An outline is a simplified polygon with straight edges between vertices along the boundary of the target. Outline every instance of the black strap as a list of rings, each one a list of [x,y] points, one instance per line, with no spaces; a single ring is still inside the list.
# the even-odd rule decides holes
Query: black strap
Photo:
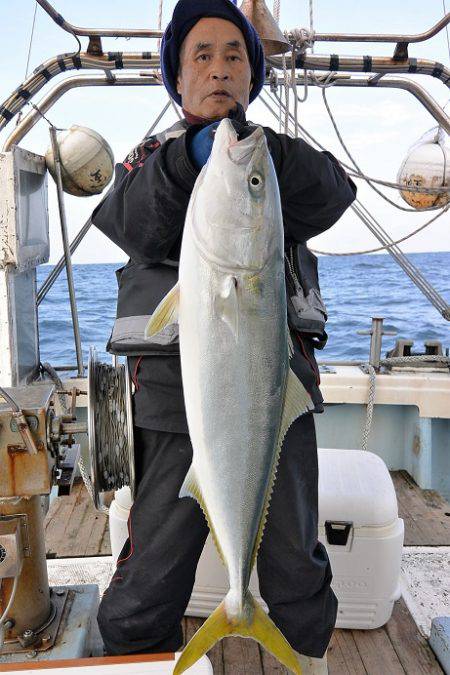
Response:
[[[330,57],[330,61],[329,68],[331,71],[335,71],[339,70],[339,55],[335,54],[331,54]]]
[[[107,56],[109,61],[114,61],[115,63],[115,67],[118,69],[123,69],[123,52],[108,52]]]
[[[23,98],[24,100],[28,100],[31,96],[30,92],[27,90],[22,88],[17,91],[17,94]]]
[[[409,60],[409,65],[408,72],[411,73],[416,73],[417,71],[417,58],[413,57],[412,56]]]
[[[444,65],[438,62],[436,62],[435,66],[431,74],[432,74],[433,77],[439,78],[442,76],[444,69]]]
[[[372,72],[372,57],[369,55],[365,55],[363,58],[363,71],[366,72]]]
[[[8,110],[8,109],[3,106],[0,106],[0,116],[1,116],[8,121],[10,121],[14,116],[14,114]]]

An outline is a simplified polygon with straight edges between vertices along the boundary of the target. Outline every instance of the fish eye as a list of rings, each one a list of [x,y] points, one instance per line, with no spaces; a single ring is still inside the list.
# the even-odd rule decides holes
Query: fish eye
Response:
[[[261,188],[263,184],[263,177],[258,173],[254,173],[249,177],[249,181],[251,188],[257,190]]]

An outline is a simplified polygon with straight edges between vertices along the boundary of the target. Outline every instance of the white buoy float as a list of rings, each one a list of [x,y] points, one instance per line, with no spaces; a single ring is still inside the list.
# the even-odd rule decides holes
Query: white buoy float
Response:
[[[439,126],[425,133],[410,149],[400,168],[397,178],[398,183],[407,187],[448,188],[450,181],[450,148],[448,144],[448,136]],[[450,193],[444,189],[442,192],[427,194],[419,192],[401,191],[402,198],[411,206],[417,209],[421,209],[436,206],[445,206],[450,200]]]
[[[112,178],[114,166],[114,156],[111,148],[105,139],[99,134],[93,130],[79,125],[72,125],[69,129],[58,131],[57,136],[61,163],[63,187],[65,192],[77,196],[89,196],[101,193]],[[46,163],[51,174],[55,179],[55,173],[53,152],[50,145],[45,155]]]

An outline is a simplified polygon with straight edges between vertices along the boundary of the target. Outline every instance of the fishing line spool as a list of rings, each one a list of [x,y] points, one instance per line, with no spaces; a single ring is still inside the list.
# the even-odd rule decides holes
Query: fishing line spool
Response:
[[[91,477],[94,503],[97,509],[103,510],[102,493],[129,486],[133,499],[135,490],[134,452],[134,443],[132,417],[131,388],[127,367],[123,364],[111,365],[98,361],[95,348],[91,348],[88,369],[88,424]]]

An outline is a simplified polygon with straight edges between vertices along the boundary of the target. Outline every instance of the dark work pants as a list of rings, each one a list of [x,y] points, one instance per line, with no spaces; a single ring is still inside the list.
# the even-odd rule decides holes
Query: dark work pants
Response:
[[[120,555],[116,572],[101,602],[98,617],[99,626],[108,654],[118,654],[177,651],[182,643],[181,622],[193,588],[197,564],[208,533],[204,517],[196,502],[189,498],[178,499],[178,493],[192,458],[192,449],[188,435],[135,428],[135,448],[138,485],[136,499],[129,518],[129,537]],[[337,600],[330,586],[332,576],[326,550],[317,540],[318,512],[318,481],[317,448],[313,415],[309,413],[298,419],[289,430],[282,451],[267,522],[257,561],[261,594],[269,608],[271,617],[295,650],[309,656],[321,657],[327,648],[336,620]]]

